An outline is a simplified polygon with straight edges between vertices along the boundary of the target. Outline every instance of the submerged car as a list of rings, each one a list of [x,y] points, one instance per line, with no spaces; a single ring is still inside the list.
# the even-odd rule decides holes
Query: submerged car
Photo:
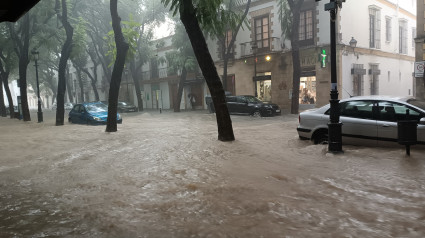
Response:
[[[273,116],[281,114],[281,110],[277,104],[270,103],[262,101],[254,96],[248,95],[241,95],[239,96],[226,96],[226,100],[228,109],[230,114],[235,114],[248,115],[265,117],[266,116]],[[211,112],[215,112],[213,104],[211,99],[208,106]]]
[[[118,112],[124,113],[127,112],[137,112],[138,110],[138,109],[135,105],[129,104],[131,103],[119,101],[117,107]]]
[[[95,102],[91,103],[86,103],[76,104],[73,108],[69,113],[68,121],[71,123],[87,124],[98,125],[102,124],[106,124],[107,120],[108,112],[108,107],[104,104],[100,102]],[[122,119],[121,115],[117,113],[117,123],[122,123]]]
[[[417,145],[425,145],[425,101],[409,97],[371,96],[359,96],[340,101],[340,120],[342,124],[342,143],[347,144],[377,146],[394,146],[398,144],[398,121],[412,120],[417,121]],[[297,129],[300,139],[310,139],[317,143],[326,143],[328,140],[328,128],[330,109],[329,104],[320,108],[301,112],[299,115],[299,124]]]

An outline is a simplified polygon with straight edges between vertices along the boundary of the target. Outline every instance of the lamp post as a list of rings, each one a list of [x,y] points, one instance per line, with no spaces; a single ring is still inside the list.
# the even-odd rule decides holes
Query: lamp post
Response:
[[[38,123],[43,122],[43,115],[41,107],[41,103],[40,92],[39,86],[38,69],[38,64],[39,52],[34,48],[31,52],[34,57],[35,62],[36,76],[37,91],[38,103],[38,113],[37,111]]]
[[[330,0],[330,2],[325,5],[325,11],[330,11],[330,30],[331,52],[331,80],[330,103],[330,121],[328,124],[328,151],[336,153],[338,152],[342,152],[342,124],[340,121],[340,112],[338,96],[337,83],[336,45],[336,20],[338,9],[342,6],[342,2],[345,2],[345,0]],[[319,1],[321,0],[316,0],[316,2]]]
[[[254,75],[253,79],[255,84],[255,97],[259,96],[257,94],[256,75],[257,77],[257,52],[258,48],[257,43],[255,40],[252,46],[252,49],[254,57]]]

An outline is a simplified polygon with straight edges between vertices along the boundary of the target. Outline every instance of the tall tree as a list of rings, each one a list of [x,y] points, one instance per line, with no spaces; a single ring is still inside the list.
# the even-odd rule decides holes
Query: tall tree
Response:
[[[65,30],[66,34],[66,39],[64,44],[62,48],[59,62],[58,77],[58,86],[57,99],[56,124],[57,126],[64,125],[64,116],[65,112],[64,103],[66,88],[66,72],[67,62],[70,56],[72,48],[73,27],[71,25],[68,20],[68,13],[66,0],[61,0],[61,4],[58,0],[56,0],[56,9],[57,15],[61,22]],[[60,13],[60,7],[63,10]]]
[[[240,15],[240,9],[244,1],[234,0],[226,0],[222,5],[217,11],[216,18],[213,24],[207,25],[206,29],[209,34],[218,39],[220,47],[221,53],[221,57],[223,61],[223,72],[222,79],[224,90],[227,90],[227,76],[228,62],[232,57],[232,53],[234,49],[234,45],[239,31],[243,25],[246,21],[246,17],[249,11],[251,0],[248,0],[245,6],[244,12]]]
[[[289,36],[291,43],[291,51],[293,66],[293,83],[291,105],[291,114],[298,114],[299,110],[299,95],[300,93],[299,88],[301,73],[300,55],[299,36],[299,31],[300,15],[301,7],[305,0],[279,0],[279,16],[281,24],[282,33],[287,37]]]
[[[175,14],[179,10],[181,20],[184,25],[199,65],[209,88],[216,111],[216,116],[218,128],[218,139],[221,141],[231,141],[235,140],[230,115],[227,107],[224,90],[218,74],[213,60],[209,52],[204,36],[200,27],[200,24],[209,24],[213,23],[214,13],[216,9],[220,6],[222,0],[198,1],[195,9],[192,0],[160,0],[167,6],[171,3],[171,9]]]
[[[19,80],[21,101],[23,121],[30,121],[31,119],[29,111],[27,93],[27,68],[30,61],[29,56],[29,51],[31,40],[36,34],[40,32],[41,28],[50,21],[54,15],[54,9],[51,8],[52,4],[52,0],[42,1],[27,13],[15,24],[7,23],[7,25],[10,36],[14,43],[14,49],[19,61]]]
[[[13,43],[11,39],[7,35],[5,27],[0,27],[0,86],[3,90],[2,83],[6,94],[9,106],[10,118],[15,118],[14,111],[14,106],[9,85],[9,76],[16,67],[17,66],[16,61],[17,60],[14,56],[13,47]],[[6,116],[6,112],[4,107],[4,111],[0,110],[2,116]],[[4,106],[4,99],[1,99],[3,104]],[[1,95],[3,98],[3,92],[2,90]]]
[[[177,94],[176,98],[173,99],[174,103],[173,106],[174,112],[180,112],[180,106],[183,92],[184,82],[186,81],[187,73],[194,70],[199,67],[196,61],[196,58],[192,48],[188,37],[183,25],[178,23],[175,28],[175,32],[172,39],[173,48],[177,50],[166,53],[166,58],[168,63],[169,71],[176,72],[181,71]]]
[[[108,107],[108,112],[106,132],[117,132],[117,111],[118,97],[121,80],[126,58],[127,52],[129,48],[129,44],[126,42],[122,32],[121,25],[120,26],[121,19],[118,14],[117,7],[118,3],[116,2],[119,0],[110,0],[110,9],[112,21],[112,28],[113,28],[116,47],[116,59],[114,64],[109,92]]]

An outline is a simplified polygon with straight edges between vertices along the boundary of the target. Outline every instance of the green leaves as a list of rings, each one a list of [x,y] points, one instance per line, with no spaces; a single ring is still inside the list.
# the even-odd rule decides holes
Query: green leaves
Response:
[[[127,60],[130,60],[134,58],[137,51],[138,45],[138,41],[140,38],[140,33],[139,29],[141,25],[140,23],[134,21],[132,15],[130,15],[130,17],[129,21],[122,21],[122,30],[124,37],[126,41],[129,45],[129,49],[127,53]],[[114,32],[111,30],[105,38],[106,39],[108,40],[108,51],[107,55],[112,57],[112,60],[108,66],[109,67],[111,67],[115,61],[116,57],[116,48],[114,36]]]

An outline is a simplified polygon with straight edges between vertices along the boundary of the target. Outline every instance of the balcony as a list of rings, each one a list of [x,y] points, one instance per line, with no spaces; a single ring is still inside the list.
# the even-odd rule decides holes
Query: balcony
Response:
[[[281,42],[280,38],[274,37],[268,39],[266,39],[265,42],[261,41],[257,41],[257,45],[258,49],[257,54],[264,54],[283,51],[282,50]],[[249,41],[251,42],[245,42],[240,44],[241,59],[242,58],[247,57],[253,55],[252,46],[254,45],[254,41]],[[264,45],[266,47],[260,47]]]
[[[145,80],[150,80],[166,78],[169,76],[170,76],[168,72],[168,68],[160,68],[155,70],[143,71],[142,74],[142,79]]]

